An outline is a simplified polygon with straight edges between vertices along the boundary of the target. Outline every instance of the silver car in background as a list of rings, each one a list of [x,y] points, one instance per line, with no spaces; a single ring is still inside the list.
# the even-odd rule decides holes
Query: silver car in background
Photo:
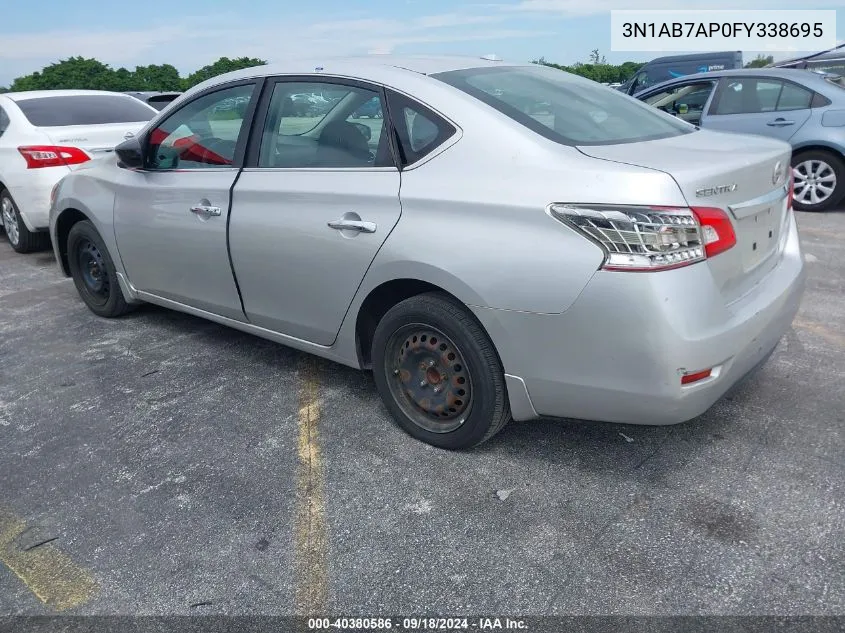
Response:
[[[706,132],[606,87],[553,69],[470,58],[371,58],[256,67],[199,84],[107,159],[66,177],[53,192],[50,227],[57,259],[93,312],[115,318],[143,300],[195,315],[357,368],[371,369],[384,403],[403,430],[428,443],[451,449],[472,447],[491,437],[509,421],[551,416],[640,424],[678,424],[701,414],[772,351],[797,311],[805,277],[790,199],[789,145],[781,140]],[[302,95],[320,95],[326,106],[317,110],[297,107]],[[384,118],[355,118],[376,103]]]

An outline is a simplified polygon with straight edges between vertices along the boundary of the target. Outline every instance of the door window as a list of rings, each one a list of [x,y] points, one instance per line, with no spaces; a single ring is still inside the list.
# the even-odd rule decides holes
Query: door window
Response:
[[[725,84],[714,110],[714,114],[738,114],[761,113],[809,108],[812,100],[812,92],[794,84],[777,80],[754,78],[743,78],[739,79],[730,77],[725,79]]]
[[[700,123],[703,110],[716,83],[709,81],[676,85],[642,99],[645,103],[671,114],[696,125]]]
[[[360,168],[392,166],[393,161],[385,128],[381,94],[377,90],[352,85],[318,82],[282,82],[275,83],[263,132],[258,162],[258,167],[277,168]]]
[[[230,167],[234,165],[237,145],[243,131],[245,117],[253,97],[255,84],[247,84],[227,88],[203,95],[181,108],[162,122],[148,136],[147,169],[198,169]]]

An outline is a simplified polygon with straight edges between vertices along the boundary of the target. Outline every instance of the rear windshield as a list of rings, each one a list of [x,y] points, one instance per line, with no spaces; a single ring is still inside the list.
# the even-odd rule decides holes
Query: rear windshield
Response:
[[[841,88],[845,88],[845,76],[834,75],[830,75],[825,77],[826,81],[837,86]]]
[[[16,103],[31,124],[37,127],[51,127],[136,122],[149,121],[156,112],[130,96],[110,95],[83,95],[81,96],[60,96],[42,97],[20,100]]]
[[[696,129],[689,124],[669,118],[657,111],[637,102],[615,90],[587,80],[580,79],[560,70],[538,66],[477,68],[435,74],[434,77],[475,97],[543,136],[559,143],[570,145],[595,145],[631,143],[670,137],[692,132]]]
[[[180,95],[161,95],[159,96],[152,96],[146,99],[147,103],[153,107],[157,110],[161,110]]]

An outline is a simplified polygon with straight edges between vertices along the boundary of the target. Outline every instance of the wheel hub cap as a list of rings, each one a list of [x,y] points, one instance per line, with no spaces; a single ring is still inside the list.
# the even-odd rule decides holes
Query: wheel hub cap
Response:
[[[830,165],[820,160],[807,160],[795,165],[793,171],[795,182],[794,196],[797,201],[809,206],[822,204],[832,195],[836,188],[837,182],[836,174]]]
[[[107,298],[109,293],[109,284],[108,277],[105,273],[104,261],[102,255],[97,247],[89,241],[85,241],[79,248],[78,254],[80,267],[79,268],[82,273],[83,282],[89,291],[94,295],[100,298]]]
[[[2,222],[8,238],[13,245],[17,245],[19,240],[19,228],[17,220],[17,216],[10,200],[4,197],[0,211],[2,214]]]
[[[394,336],[393,351],[394,366],[392,390],[400,403],[418,425],[433,432],[448,432],[463,424],[472,399],[470,376],[460,351],[444,334],[433,328],[415,326],[406,329]]]

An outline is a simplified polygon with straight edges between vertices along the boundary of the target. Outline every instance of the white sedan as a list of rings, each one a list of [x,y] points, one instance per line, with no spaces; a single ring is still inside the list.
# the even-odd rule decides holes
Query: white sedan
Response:
[[[140,130],[157,112],[153,107],[127,95],[104,91],[61,90],[0,93],[0,210],[2,225],[13,248],[22,253],[45,247],[48,239],[50,192],[63,176],[100,155],[111,152],[115,146]]]

